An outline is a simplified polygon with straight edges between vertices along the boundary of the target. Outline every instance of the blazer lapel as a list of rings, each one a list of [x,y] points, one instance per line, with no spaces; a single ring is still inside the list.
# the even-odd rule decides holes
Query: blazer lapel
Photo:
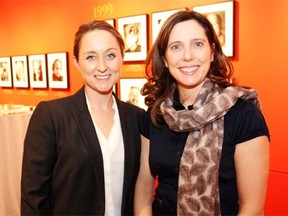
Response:
[[[132,180],[133,170],[131,167],[136,163],[133,156],[135,152],[134,149],[133,140],[131,137],[131,133],[134,133],[131,130],[132,127],[130,127],[129,111],[123,102],[122,102],[115,96],[117,104],[119,111],[121,126],[123,137],[124,148],[125,154],[124,169],[124,173],[123,194],[123,198],[122,207],[126,205],[125,200],[126,202],[127,193],[129,193],[129,190],[131,182],[128,180]]]
[[[97,182],[98,192],[103,191],[103,197],[105,197],[104,192],[104,178],[103,161],[102,154],[99,142],[97,135],[95,131],[94,125],[87,107],[84,90],[83,86],[73,97],[73,103],[71,107],[71,110],[76,123],[77,123],[79,130],[85,145],[92,161],[95,175]]]

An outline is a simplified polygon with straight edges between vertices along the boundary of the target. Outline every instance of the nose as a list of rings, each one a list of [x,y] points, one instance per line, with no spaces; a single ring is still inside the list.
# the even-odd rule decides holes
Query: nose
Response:
[[[100,57],[102,58],[99,58],[97,70],[102,73],[103,73],[107,70],[107,66],[104,58]]]
[[[183,58],[184,61],[189,61],[193,59],[194,57],[192,49],[186,48],[184,49]]]

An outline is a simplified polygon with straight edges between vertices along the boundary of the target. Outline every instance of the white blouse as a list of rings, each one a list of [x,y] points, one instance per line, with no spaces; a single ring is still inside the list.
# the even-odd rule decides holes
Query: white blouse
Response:
[[[102,152],[104,168],[105,192],[105,216],[117,216],[121,215],[122,196],[123,190],[124,166],[124,145],[121,127],[119,114],[117,105],[114,96],[113,99],[113,109],[115,110],[114,117],[114,123],[110,132],[108,141],[102,132],[97,125],[93,118],[90,107],[89,101],[86,95],[86,102],[95,127],[98,138]]]

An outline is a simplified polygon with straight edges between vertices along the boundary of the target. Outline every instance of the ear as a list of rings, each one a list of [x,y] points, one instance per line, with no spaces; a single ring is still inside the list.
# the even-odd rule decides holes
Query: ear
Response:
[[[165,58],[166,57],[162,57],[162,61],[163,60],[166,67],[168,68],[168,64]]]
[[[213,62],[214,58],[215,50],[214,52],[215,48],[215,42],[214,44],[213,42],[212,47],[211,60],[209,61]]]
[[[214,53],[212,53],[211,58],[211,62],[213,62],[214,58]]]
[[[77,60],[75,56],[72,57],[74,65],[80,72],[80,70],[79,65]]]

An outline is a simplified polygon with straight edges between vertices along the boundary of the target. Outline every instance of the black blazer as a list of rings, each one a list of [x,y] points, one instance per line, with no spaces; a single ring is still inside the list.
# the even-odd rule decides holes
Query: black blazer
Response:
[[[46,102],[41,102],[34,111],[30,121],[24,143],[24,148],[21,185],[21,215],[41,214],[56,215],[104,215],[105,205],[103,162],[101,150],[95,129],[89,112],[87,106],[83,87],[75,95]],[[116,98],[119,112],[124,143],[125,160],[122,209],[121,208],[122,215],[133,215],[133,205],[135,184],[138,173],[140,161],[140,151],[141,147],[140,142],[139,123],[145,111],[135,106],[123,102]]]

